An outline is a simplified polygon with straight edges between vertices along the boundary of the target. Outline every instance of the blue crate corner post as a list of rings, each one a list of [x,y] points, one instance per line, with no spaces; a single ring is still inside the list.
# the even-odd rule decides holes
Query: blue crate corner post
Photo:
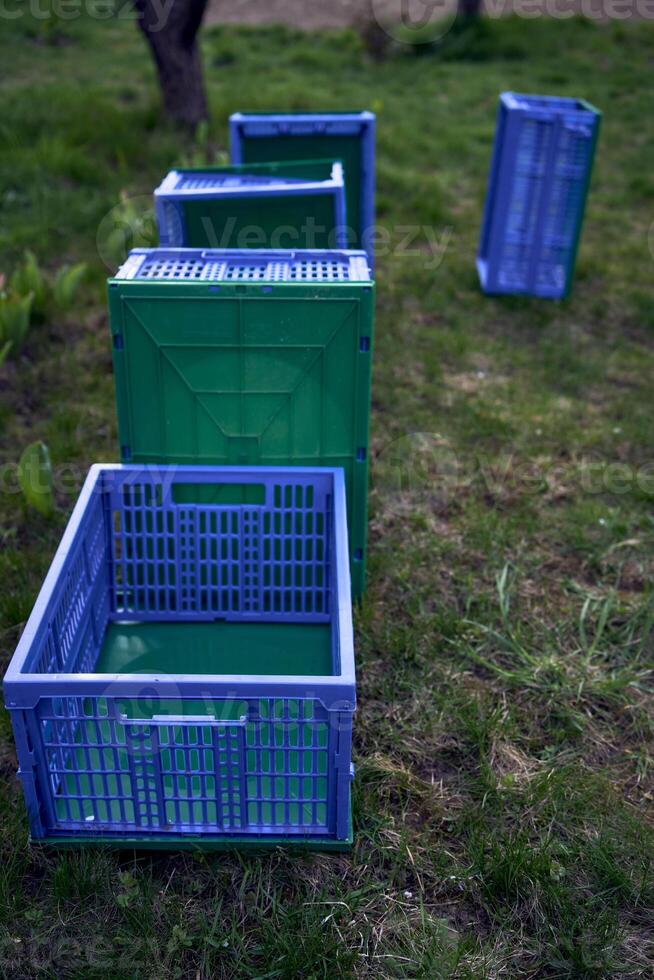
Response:
[[[486,294],[517,294],[557,300],[567,297],[571,290],[601,120],[600,112],[584,100],[523,95],[507,91],[500,97],[496,133],[477,264],[481,287]]]

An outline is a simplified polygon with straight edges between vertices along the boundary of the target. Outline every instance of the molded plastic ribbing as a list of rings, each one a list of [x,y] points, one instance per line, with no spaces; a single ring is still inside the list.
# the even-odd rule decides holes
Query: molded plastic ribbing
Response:
[[[477,266],[483,290],[488,293],[518,293],[554,299],[564,297],[570,290],[601,117],[597,110],[581,101],[504,93],[500,101],[497,130]]]
[[[352,715],[340,714],[338,726],[331,726],[329,715],[315,700],[265,699],[239,702],[242,718],[223,722],[158,718],[132,721],[121,713],[121,705],[113,699],[42,699],[37,714],[45,755],[54,816],[50,830],[58,832],[189,834],[318,835],[347,836],[349,792],[344,787],[339,791],[334,749],[343,727],[348,741]],[[336,819],[345,821],[337,834]]]
[[[118,280],[145,279],[155,281],[191,282],[195,281],[224,282],[370,282],[370,273],[365,253],[346,251],[331,252],[327,251],[288,252],[283,250],[249,251],[179,249],[150,249],[146,250],[133,250],[114,278]]]
[[[189,503],[174,503],[171,493],[157,476],[145,477],[115,488],[108,494],[112,570],[111,606],[113,618],[160,621],[187,619],[252,619],[319,622],[330,617],[329,574],[332,559],[328,545],[331,500],[320,480],[305,481],[262,476],[267,502],[261,506],[220,504],[222,488],[216,489],[214,507],[201,502],[201,485],[196,483],[198,502],[193,502],[194,491],[186,492]]]
[[[336,470],[110,466],[93,467],[5,679],[5,700],[13,715],[23,784],[33,837],[124,835],[143,839],[179,836],[346,839],[349,832],[349,779],[344,779],[354,706],[354,668],[343,476]],[[178,675],[95,675],[109,623],[210,621],[218,618],[274,629],[277,622],[328,624],[332,639],[332,677],[288,677],[248,675],[247,653],[238,676],[191,678],[180,661]]]
[[[179,192],[183,191],[190,192],[205,191],[238,190],[262,187],[266,188],[289,185],[293,187],[301,186],[305,182],[296,178],[283,178],[261,175],[253,175],[213,174],[209,173],[199,174],[176,173],[174,175],[176,179],[174,185],[170,190]]]
[[[282,195],[287,187],[293,192],[304,189],[325,189],[343,186],[344,179],[343,166],[338,162],[307,161],[306,165],[288,163],[286,172],[283,164],[276,164],[253,166],[249,173],[247,166],[239,167],[214,168],[171,171],[155,191],[155,196],[187,198],[200,194],[207,196],[218,194],[232,195],[258,188],[275,189]],[[299,175],[294,175],[291,170],[297,171]],[[265,169],[271,172],[260,172]]]

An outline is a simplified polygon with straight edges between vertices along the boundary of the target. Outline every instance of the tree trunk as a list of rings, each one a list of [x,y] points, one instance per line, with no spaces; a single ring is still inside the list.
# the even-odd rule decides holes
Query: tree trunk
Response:
[[[460,19],[469,21],[477,18],[481,12],[482,4],[482,0],[458,0],[458,14]]]
[[[156,64],[166,112],[173,121],[193,128],[208,116],[207,104],[203,81],[202,68],[197,36],[208,0],[134,0],[140,28],[149,44]]]

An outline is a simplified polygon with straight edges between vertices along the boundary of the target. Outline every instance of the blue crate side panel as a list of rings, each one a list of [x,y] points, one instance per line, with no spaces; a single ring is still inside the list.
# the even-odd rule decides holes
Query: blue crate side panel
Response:
[[[12,715],[32,838],[105,835],[181,838],[185,836],[311,838],[345,840],[349,832],[351,724],[355,705],[354,672],[344,481],[340,471],[110,466],[92,469],[5,679],[5,701]],[[278,511],[297,512],[302,494],[311,486],[317,512],[327,517],[325,572],[334,639],[334,677],[210,677],[102,676],[92,674],[106,621],[136,615],[121,604],[125,576],[117,574],[117,561],[140,554],[145,576],[136,574],[140,588],[147,580],[157,600],[167,584],[169,548],[153,551],[149,541],[158,539],[154,514],[162,505],[170,513],[248,513],[250,505],[172,505],[173,487],[195,483],[203,491],[220,481],[220,487],[270,481],[271,539],[278,539],[290,562],[307,567],[297,525]],[[189,590],[191,583],[183,562],[192,558],[183,535],[175,544],[180,583]],[[241,620],[251,617],[253,577],[243,575]],[[128,522],[129,538],[121,543],[119,560],[111,543],[121,531],[117,512]],[[205,615],[194,603],[179,611],[178,619]],[[291,586],[291,593],[306,592],[306,580]],[[251,556],[250,544],[241,536],[240,545]],[[274,608],[264,619],[275,621]]]
[[[496,130],[484,209],[481,237],[477,260],[477,264],[483,290],[490,292],[495,291],[497,284],[491,277],[492,270],[489,265],[489,258],[491,254],[491,237],[495,228],[494,221],[496,209],[496,201],[499,189],[499,176],[502,170],[507,143],[506,132],[508,110],[501,99],[497,109]],[[503,204],[506,208],[506,199]]]
[[[347,835],[349,817],[351,712],[329,713],[314,699],[252,699],[230,704],[205,700],[197,705],[199,714],[136,719],[125,716],[120,700],[105,698],[41,698],[36,711],[38,738],[45,756],[47,776],[40,823],[51,833],[69,833],[187,835],[332,836],[343,840]],[[233,706],[243,715],[220,720]]]
[[[318,622],[331,620],[329,541],[332,505],[326,483],[312,477],[275,481],[262,475],[267,500],[263,506],[187,503],[174,503],[174,482],[161,482],[157,475],[136,482],[117,483],[105,495],[111,546],[112,587],[111,598],[113,618],[143,622],[214,621]],[[222,489],[239,482],[230,476],[220,476],[220,490],[216,490],[218,502]],[[199,488],[204,484],[193,480],[188,483]]]
[[[155,216],[157,224],[159,243],[162,247],[172,247],[183,245],[187,240],[186,224],[184,218],[183,208],[180,201],[166,198],[162,196],[155,196]]]
[[[376,117],[373,112],[364,111],[349,113],[236,113],[230,117],[230,152],[232,164],[244,164],[244,140],[251,139],[285,136],[303,136],[309,139],[313,136],[343,136],[358,135],[361,143],[360,171],[361,191],[360,202],[361,216],[359,234],[360,244],[367,252],[371,269],[374,269],[375,258],[374,251],[376,175]]]
[[[571,286],[599,127],[599,113],[587,104],[573,100],[528,97],[505,93],[500,102],[496,135],[477,265],[483,290],[488,293],[517,293],[555,299],[567,295]]]

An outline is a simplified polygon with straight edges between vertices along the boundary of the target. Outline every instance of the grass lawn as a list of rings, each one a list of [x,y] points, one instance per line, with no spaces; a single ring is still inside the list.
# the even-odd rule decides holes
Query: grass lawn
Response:
[[[98,226],[122,195],[147,195],[173,163],[225,153],[228,115],[235,110],[370,107],[379,114],[379,217],[397,246],[407,225],[426,227],[413,251],[381,258],[373,414],[372,544],[369,595],[356,617],[360,702],[356,719],[355,846],[351,856],[203,856],[44,852],[29,847],[8,715],[2,712],[0,754],[0,973],[6,977],[228,978],[653,977],[654,909],[653,519],[654,313],[654,234],[653,25],[505,19],[438,53],[396,54],[382,64],[371,61],[353,33],[307,37],[284,29],[208,29],[203,44],[213,119],[206,139],[191,147],[160,121],[153,69],[131,21],[69,21],[61,37],[22,17],[4,21],[0,38],[3,107],[0,122],[0,268],[7,272],[29,247],[47,269],[84,258],[92,271],[75,310],[31,330],[19,356],[1,370],[0,432],[0,642],[3,664],[9,661],[89,463],[118,459],[103,281],[108,271],[97,254]],[[605,118],[574,294],[564,305],[480,296],[474,264],[498,94],[503,88],[585,97],[604,110]],[[24,446],[37,438],[49,444],[57,476],[58,510],[53,522],[25,510],[14,489],[14,464]],[[439,264],[431,252],[433,235],[442,247]]]

